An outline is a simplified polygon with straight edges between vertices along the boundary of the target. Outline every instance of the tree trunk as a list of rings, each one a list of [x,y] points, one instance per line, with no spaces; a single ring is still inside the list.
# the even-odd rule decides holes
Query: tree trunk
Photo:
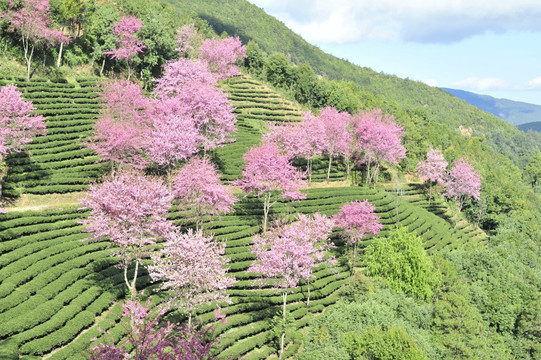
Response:
[[[355,266],[357,254],[357,242],[354,242],[353,247],[353,257],[351,265],[351,275],[353,275],[355,271]]]
[[[348,181],[350,176],[351,167],[351,163],[352,162],[348,161],[346,163],[346,181]]]
[[[30,49],[29,39],[28,39],[24,37],[22,39],[24,51],[24,55],[27,65],[27,81],[30,81],[31,64],[34,51],[34,47],[33,45]]]
[[[130,81],[131,75],[131,66],[129,61],[127,62],[128,66],[128,76],[127,80]]]
[[[104,56],[100,70],[100,77],[104,76],[103,75],[103,73],[106,61],[106,59]]]
[[[59,68],[61,64],[61,60],[62,56],[63,48],[64,43],[62,41],[60,44],[59,54],[58,55],[56,67]]]
[[[263,228],[263,232],[266,232],[267,228],[268,214],[269,214],[270,206],[270,193],[266,193],[264,197],[264,211]]]
[[[307,308],[309,308],[310,304],[310,279],[308,279],[307,284],[307,294],[308,292],[307,301]]]
[[[286,314],[287,296],[287,292],[284,292],[283,295],[283,322],[282,333],[281,337],[280,350],[279,359],[282,359],[284,350],[285,335],[286,319]]]
[[[330,174],[332,162],[332,155],[329,155],[329,164],[327,173],[326,182],[328,183],[330,178]]]

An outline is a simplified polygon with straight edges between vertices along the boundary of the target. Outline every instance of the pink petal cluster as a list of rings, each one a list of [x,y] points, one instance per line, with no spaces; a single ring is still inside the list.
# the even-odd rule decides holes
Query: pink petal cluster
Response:
[[[51,45],[58,43],[70,43],[70,37],[63,34],[61,31],[52,29],[49,27],[51,23],[49,4],[49,0],[7,0],[8,8],[7,12],[0,15],[0,16],[11,23],[11,30],[19,33],[23,39],[23,43],[28,42],[35,44],[45,42]]]
[[[195,327],[186,325],[182,326],[168,322],[162,324],[161,318],[165,313],[164,309],[151,310],[152,305],[149,299],[143,305],[137,301],[127,300],[123,306],[124,325],[129,335],[116,346],[112,345],[102,344],[92,347],[90,356],[90,360],[122,360],[126,359],[141,360],[157,359],[162,360],[198,360],[208,358],[212,343],[207,340],[207,330],[196,331]],[[132,325],[126,325],[129,320]]]
[[[187,114],[186,110],[177,99],[165,98],[161,98],[152,100],[152,111],[150,115],[152,122],[150,136],[143,139],[143,146],[148,159],[157,165],[169,167],[180,161],[185,160],[198,151],[197,147],[198,143],[199,132],[196,128],[192,117]]]
[[[154,282],[163,280],[161,289],[172,291],[172,300],[191,313],[201,304],[211,304],[223,301],[229,302],[229,298],[225,290],[237,282],[233,277],[227,276],[227,268],[224,267],[230,260],[223,256],[225,249],[225,243],[218,243],[214,241],[212,236],[204,236],[201,230],[194,232],[190,228],[186,234],[179,231],[171,231],[165,236],[166,240],[163,249],[158,256],[153,256],[154,265],[149,266],[149,272]]]
[[[448,164],[443,155],[439,149],[431,149],[427,155],[427,159],[418,163],[417,168],[418,174],[420,177],[425,178],[432,182],[442,184],[444,183],[444,174]]]
[[[233,210],[233,204],[238,200],[220,181],[220,176],[216,170],[216,168],[207,157],[202,158],[198,157],[194,157],[179,170],[175,177],[172,188],[175,198],[179,199],[179,206],[185,209],[192,209],[196,211],[198,218],[211,216],[229,212]]]
[[[114,59],[129,60],[139,53],[143,51],[146,47],[141,41],[137,39],[136,34],[143,26],[142,22],[134,16],[123,16],[121,20],[115,24],[114,29],[110,32],[118,37],[116,42],[117,48],[113,50],[104,52],[105,54],[110,55]]]
[[[280,154],[279,148],[273,144],[267,143],[257,147],[251,148],[243,157],[246,163],[242,178],[232,183],[238,186],[244,191],[249,194],[254,194],[258,197],[270,192],[277,192],[281,193],[282,198],[289,198],[293,200],[299,200],[307,197],[298,189],[307,187],[306,182],[302,178],[302,174],[298,172],[290,162],[288,156]]]
[[[363,239],[366,234],[370,234],[377,235],[382,228],[382,224],[378,221],[380,217],[374,214],[375,206],[371,204],[366,200],[361,201],[354,201],[348,204],[342,206],[339,213],[333,216],[337,226],[343,228],[348,235],[350,244],[355,244]]]
[[[225,93],[216,87],[196,82],[186,86],[184,90],[178,94],[177,98],[186,113],[191,115],[195,126],[199,133],[199,142],[204,151],[211,150],[228,142],[228,135],[235,130],[236,117],[233,113],[233,108]]]
[[[217,81],[213,74],[208,69],[206,63],[198,60],[192,60],[184,58],[181,58],[177,60],[167,62],[163,70],[163,74],[161,78],[155,80],[156,86],[153,93],[159,97],[173,97],[193,86],[197,86],[201,84],[213,86],[217,86]]]
[[[406,156],[406,149],[401,143],[401,138],[403,135],[403,128],[396,124],[393,116],[384,114],[381,110],[362,111],[355,115],[355,131],[362,154],[361,163],[379,163],[383,161],[393,164],[399,164],[397,163]]]
[[[462,204],[467,198],[472,197],[475,199],[480,199],[481,180],[481,176],[476,172],[472,165],[468,163],[466,159],[462,158],[453,163],[451,170],[447,173],[447,178],[444,184],[445,188],[444,196],[454,199]]]
[[[269,133],[263,135],[263,143],[270,143],[276,145],[282,155],[286,155],[290,159],[305,157],[304,156],[309,153],[309,143],[306,138],[306,133],[302,131],[298,123],[278,125],[269,122]]]
[[[182,26],[177,32],[177,40],[176,38],[177,48],[174,50],[178,51],[181,56],[188,56],[198,51],[199,47],[203,41],[202,36],[196,29],[194,23]]]
[[[18,91],[16,86],[11,84],[0,88],[0,161],[4,155],[23,150],[25,145],[29,143],[38,135],[45,135],[46,131],[45,118],[41,115],[37,115],[31,114],[35,109],[31,101],[23,101],[22,94]]]
[[[133,171],[116,173],[99,185],[91,185],[86,197],[80,201],[83,206],[91,210],[89,217],[82,223],[87,225],[86,231],[91,233],[91,238],[97,240],[105,237],[121,249],[117,252],[123,257],[124,263],[133,260],[140,261],[146,254],[146,246],[155,244],[157,239],[171,232],[173,228],[172,222],[167,219],[167,211],[171,205],[172,197],[169,193],[167,188],[160,179],[147,177],[140,173]]]
[[[352,137],[347,127],[351,116],[348,112],[340,112],[335,108],[328,106],[321,111],[318,117],[322,123],[325,131],[323,151],[327,156],[334,157],[344,155]]]
[[[206,61],[210,70],[215,74],[218,79],[226,79],[232,76],[240,75],[240,72],[235,64],[240,60],[246,57],[246,49],[242,44],[239,37],[227,37],[229,38],[220,39],[214,38],[205,40],[200,49],[200,56],[202,60]]]
[[[313,216],[299,215],[298,220],[291,224],[285,224],[278,222],[272,230],[253,237],[252,252],[257,258],[247,271],[261,275],[257,281],[261,286],[270,282],[274,288],[288,289],[297,287],[301,280],[307,281],[312,277],[313,269],[318,266],[324,258],[326,252],[335,246],[327,241],[328,237],[332,231],[335,222],[323,215],[317,214]]]
[[[143,168],[149,165],[144,153],[145,140],[150,138],[151,132],[149,114],[152,110],[152,104],[142,93],[141,86],[124,80],[104,83],[101,94],[102,107],[101,114],[94,127],[95,135],[87,145],[96,151],[104,161],[112,161],[124,164],[130,164],[137,168]]]

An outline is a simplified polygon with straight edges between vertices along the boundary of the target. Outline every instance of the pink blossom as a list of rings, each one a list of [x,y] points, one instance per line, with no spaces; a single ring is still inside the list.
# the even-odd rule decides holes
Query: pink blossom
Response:
[[[99,185],[91,185],[86,197],[80,201],[83,206],[91,210],[89,217],[82,222],[87,226],[85,231],[90,232],[91,240],[109,239],[111,243],[119,248],[115,255],[119,255],[124,271],[124,276],[126,284],[134,297],[138,266],[143,258],[148,256],[148,246],[155,245],[157,239],[171,232],[173,228],[172,222],[166,218],[172,199],[166,187],[160,179],[149,178],[135,171],[118,173],[106,179]],[[126,271],[132,261],[136,261],[136,268],[132,282],[128,281]]]
[[[175,198],[179,199],[179,206],[185,209],[192,209],[196,212],[197,222],[200,226],[202,222],[212,216],[218,215],[221,213],[227,213],[233,210],[233,204],[238,200],[220,181],[220,177],[215,167],[207,157],[202,158],[194,157],[180,169],[173,182],[173,190]]]
[[[223,39],[208,39],[204,41],[200,49],[200,56],[203,61],[207,62],[209,69],[215,74],[218,79],[226,79],[232,76],[240,75],[240,72],[235,64],[240,60],[246,57],[246,49],[242,44],[239,37],[230,37]]]
[[[188,325],[182,326],[168,322],[162,323],[161,318],[165,313],[164,308],[151,309],[152,305],[149,298],[144,304],[129,300],[123,305],[123,325],[127,333],[126,338],[117,345],[101,344],[91,348],[90,360],[122,360],[126,359],[141,360],[195,360],[208,359],[213,341],[208,341],[209,335],[213,328],[208,326],[205,330],[197,331],[194,326]]]
[[[343,155],[347,152],[352,137],[347,128],[351,115],[346,112],[340,112],[336,109],[330,106],[323,109],[319,115],[319,119],[323,124],[325,132],[323,140],[324,143],[323,148],[323,152],[329,157],[329,162],[326,181],[329,181],[332,161],[332,158]]]
[[[361,241],[367,234],[377,235],[382,228],[382,224],[378,221],[380,216],[375,215],[375,206],[371,204],[366,200],[361,201],[353,201],[342,206],[339,213],[333,216],[337,226],[343,228],[348,238],[348,243],[354,246],[353,255],[351,262],[352,273],[357,256],[357,243]]]
[[[453,163],[451,170],[447,173],[447,177],[444,183],[445,189],[444,195],[448,198],[451,198],[455,200],[459,211],[461,210],[462,206],[466,200],[471,197],[478,200],[480,197],[481,181],[481,177],[475,170],[472,165],[468,163],[466,159],[462,158]]]
[[[194,124],[194,120],[185,110],[178,99],[165,98],[152,100],[152,111],[150,116],[152,119],[151,131],[149,136],[142,140],[142,145],[149,160],[161,166],[170,167],[179,162],[185,160],[198,151],[197,147],[199,134]]]
[[[18,91],[16,86],[11,84],[0,88],[0,161],[4,155],[14,152],[22,151],[25,145],[29,143],[38,135],[45,135],[46,131],[45,118],[41,115],[37,115],[31,114],[35,109],[31,101],[23,101],[22,94]]]
[[[194,232],[190,228],[187,233],[181,233],[177,230],[169,232],[165,237],[166,241],[160,254],[153,256],[154,265],[149,266],[149,272],[154,282],[162,280],[161,289],[171,291],[171,301],[187,311],[190,315],[190,321],[195,309],[202,304],[215,304],[223,301],[230,302],[226,289],[232,286],[237,281],[232,277],[227,275],[227,268],[224,267],[230,260],[223,256],[225,249],[225,243],[216,243],[211,236],[204,236],[201,230]]]
[[[177,48],[174,50],[178,51],[181,56],[186,56],[195,55],[198,51],[201,44],[203,40],[201,33],[196,30],[194,23],[182,26],[177,32],[177,40],[176,38]]]
[[[215,86],[217,85],[217,81],[213,74],[210,73],[206,64],[198,60],[192,60],[184,58],[167,62],[163,70],[163,74],[161,78],[155,80],[156,86],[153,93],[159,97],[173,97],[184,91],[188,91],[187,88],[201,84]]]
[[[140,86],[124,80],[104,83],[101,94],[102,108],[99,118],[94,127],[95,133],[88,146],[96,151],[104,161],[111,161],[123,164],[130,164],[137,168],[141,169],[149,165],[144,153],[145,140],[151,137],[150,117],[152,106],[149,100],[143,94]]]
[[[352,123],[355,128],[355,134],[357,137],[361,155],[360,162],[367,165],[367,183],[372,183],[376,184],[379,172],[379,167],[382,162],[386,162],[392,164],[398,164],[399,160],[403,159],[406,154],[406,149],[401,143],[401,138],[403,135],[403,128],[393,122],[394,117],[390,115],[384,114],[380,109],[368,111],[362,111],[356,114]]]
[[[420,177],[426,178],[430,181],[436,183],[443,184],[444,180],[444,173],[446,168],[448,164],[445,159],[443,155],[439,149],[432,149],[428,152],[426,161],[420,161],[417,166],[418,173]]]
[[[114,59],[119,59],[128,61],[136,55],[144,50],[146,47],[141,41],[137,39],[135,35],[143,26],[142,22],[134,16],[123,16],[121,20],[115,24],[114,28],[111,32],[112,34],[117,36],[117,48],[113,50],[104,52],[105,54],[110,55]]]

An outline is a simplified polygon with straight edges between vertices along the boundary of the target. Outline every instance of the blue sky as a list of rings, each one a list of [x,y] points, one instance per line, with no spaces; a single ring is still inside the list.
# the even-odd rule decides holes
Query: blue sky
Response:
[[[424,82],[432,86],[455,88],[512,100],[541,104],[541,0],[414,0],[248,0],[280,20],[311,43],[338,57],[347,59],[356,64],[369,67],[376,71]]]

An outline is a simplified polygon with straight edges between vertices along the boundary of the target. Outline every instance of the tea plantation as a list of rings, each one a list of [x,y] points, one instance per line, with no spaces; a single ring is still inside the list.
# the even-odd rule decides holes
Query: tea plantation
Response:
[[[86,359],[93,339],[104,340],[101,330],[108,330],[115,342],[127,333],[121,322],[121,307],[125,292],[122,271],[117,268],[107,241],[89,243],[81,222],[87,213],[73,207],[44,211],[9,212],[0,216],[0,359]],[[8,158],[9,173],[6,178],[6,195],[61,193],[85,190],[90,182],[98,180],[107,169],[107,165],[97,162],[97,156],[82,145],[88,138],[99,110],[95,81],[90,79],[71,84],[62,82],[16,82],[27,100],[32,100],[40,113],[47,117],[48,134],[35,139],[25,152]],[[223,311],[227,316],[227,323],[219,323],[214,330],[219,342],[215,350],[217,358],[265,359],[276,352],[271,322],[282,301],[281,296],[269,288],[258,288],[253,285],[254,274],[245,272],[255,257],[250,251],[251,237],[260,230],[263,206],[257,198],[240,198],[233,213],[205,224],[205,230],[226,243],[226,255],[230,260],[230,273],[238,280],[229,292],[233,304],[223,304]],[[422,203],[418,188],[406,188],[399,197],[395,192],[356,186],[316,188],[305,190],[308,199],[292,203],[280,202],[271,208],[271,216],[319,212],[330,215],[338,212],[339,208],[348,201],[368,199],[375,206],[384,226],[380,236],[385,236],[391,226],[400,223],[421,236],[429,254],[465,246],[482,246],[485,239],[471,226],[461,225],[456,228],[445,218],[443,205]],[[223,174],[223,180],[232,180],[240,177],[243,164],[242,156],[250,146],[259,143],[267,122],[300,121],[303,112],[299,106],[283,99],[275,92],[247,76],[232,79],[225,86],[235,107],[238,118],[235,140],[212,154]],[[323,311],[339,299],[339,290],[347,281],[350,274],[339,233],[332,236],[338,246],[336,254],[340,264],[335,268],[321,268],[312,283],[310,307],[306,308],[307,286],[302,286],[288,296],[288,307],[297,329],[305,327],[312,316]],[[173,205],[168,216],[178,225],[190,227],[189,215]],[[150,295],[155,287],[145,271],[138,279],[137,288]],[[315,179],[324,180],[326,168],[325,160],[314,162]],[[300,347],[300,338],[289,337],[286,355],[291,357]],[[207,308],[198,313],[198,320],[205,323],[214,320],[213,309]],[[334,170],[333,179],[344,180],[342,170]],[[154,302],[165,301],[157,292],[153,297]],[[368,239],[361,244],[362,249],[370,243]]]

